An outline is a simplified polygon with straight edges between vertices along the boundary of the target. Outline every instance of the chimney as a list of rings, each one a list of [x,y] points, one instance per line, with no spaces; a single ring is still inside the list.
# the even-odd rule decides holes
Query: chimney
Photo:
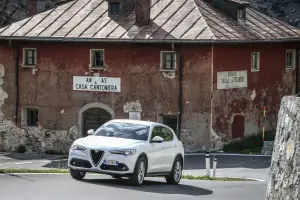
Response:
[[[213,6],[214,7],[224,12],[224,13],[232,18],[237,21],[237,22],[242,24],[246,23],[246,8],[250,6],[251,4],[245,1],[237,0],[204,0]]]
[[[31,16],[33,16],[33,15],[37,14],[37,0],[28,0],[27,3],[28,9]]]
[[[135,0],[135,7],[136,21],[136,25],[140,26],[147,25],[149,22],[150,18],[151,4],[151,0]]]

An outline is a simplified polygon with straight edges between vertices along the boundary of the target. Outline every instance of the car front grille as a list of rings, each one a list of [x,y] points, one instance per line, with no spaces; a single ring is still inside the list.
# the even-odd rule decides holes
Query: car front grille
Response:
[[[104,152],[105,151],[97,150],[92,150],[90,151],[92,160],[94,165],[97,166],[101,160],[103,156]]]

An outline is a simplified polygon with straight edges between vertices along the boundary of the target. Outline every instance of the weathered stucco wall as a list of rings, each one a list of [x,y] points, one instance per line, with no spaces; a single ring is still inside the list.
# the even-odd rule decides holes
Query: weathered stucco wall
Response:
[[[0,107],[6,122],[1,128],[5,150],[15,150],[18,143],[26,144],[22,138],[27,134],[35,137],[40,143],[36,142],[37,146],[43,146],[38,150],[51,149],[57,150],[61,146],[66,146],[61,151],[65,151],[73,139],[81,136],[81,130],[78,130],[78,111],[84,106],[90,103],[99,102],[112,109],[116,118],[128,118],[128,109],[134,107],[142,111],[141,116],[143,120],[150,120],[157,121],[158,114],[169,114],[178,115],[178,72],[172,74],[159,71],[160,61],[160,50],[171,50],[171,45],[121,44],[96,44],[54,43],[24,43],[20,45],[19,73],[19,102],[18,129],[14,126],[13,121],[15,101],[15,55],[7,44],[1,44],[0,48],[1,54],[0,63],[6,71],[3,76],[3,83],[1,87],[8,95],[4,98],[4,104]],[[210,117],[211,51],[210,46],[200,46],[185,45],[175,46],[181,53],[183,65],[183,98],[182,139],[187,148],[199,148],[209,143]],[[121,77],[121,93],[93,92],[74,91],[72,86],[73,76],[94,76],[98,75],[108,77]],[[88,69],[90,56],[89,49],[105,49],[105,71],[92,71]],[[39,111],[39,128],[24,127],[22,121],[22,109],[29,106],[37,107]],[[37,70],[22,68],[22,47],[37,48]],[[14,134],[5,128],[7,124],[14,129]],[[60,140],[58,147],[52,147],[58,137]],[[56,127],[52,126],[57,122]],[[49,134],[49,129],[53,129]]]
[[[266,125],[265,123],[266,130],[275,130],[277,122],[277,114],[280,107],[281,98],[285,95],[295,93],[296,81],[296,69],[285,69],[285,51],[288,49],[293,49],[298,46],[295,44],[255,44],[251,45],[232,45],[228,46],[222,45],[214,45],[214,90],[212,95],[213,113],[213,133],[217,136],[219,141],[225,142],[232,139],[232,134],[235,130],[241,137],[248,135],[261,132],[263,116],[263,109],[265,105],[267,109]],[[234,89],[227,89],[217,90],[217,73],[227,71],[240,71],[247,70],[247,87]],[[251,52],[260,52],[260,70],[257,72],[251,72]],[[244,129],[244,132],[237,132]],[[238,115],[240,118],[234,118]]]

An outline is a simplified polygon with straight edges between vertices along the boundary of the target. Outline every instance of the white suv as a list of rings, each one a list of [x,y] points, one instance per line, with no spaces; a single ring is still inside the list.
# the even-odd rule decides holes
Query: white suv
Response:
[[[75,179],[83,179],[87,172],[94,172],[112,175],[114,178],[129,177],[129,183],[136,185],[143,185],[144,177],[157,176],[165,176],[167,183],[174,184],[178,184],[181,178],[184,160],[184,150],[182,142],[178,140],[177,136],[172,129],[165,125],[159,123],[147,121],[120,119],[118,120],[112,120],[99,127],[96,131],[92,130],[88,131],[89,136],[78,139],[73,143],[70,149],[68,161],[68,165],[70,169],[71,176]]]

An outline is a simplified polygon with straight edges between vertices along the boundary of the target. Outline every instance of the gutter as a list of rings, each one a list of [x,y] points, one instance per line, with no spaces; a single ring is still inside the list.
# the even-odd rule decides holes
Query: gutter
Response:
[[[179,50],[175,48],[175,46],[172,42],[172,51],[173,49],[176,53],[177,59],[178,65],[177,63],[178,69],[178,97],[177,95],[178,103],[178,122],[177,127],[178,135],[177,135],[179,140],[180,139],[181,131],[182,113],[182,58]]]
[[[288,38],[265,40],[218,40],[214,39],[198,40],[167,39],[166,40],[138,39],[111,39],[89,38],[75,38],[53,37],[18,37],[4,36],[0,36],[0,40],[12,40],[31,41],[60,42],[98,42],[119,43],[154,43],[165,44],[163,43],[170,44],[179,44],[177,43],[184,44],[243,44],[252,43],[250,44],[257,43],[277,43],[296,42],[300,42],[300,37],[298,38]]]

